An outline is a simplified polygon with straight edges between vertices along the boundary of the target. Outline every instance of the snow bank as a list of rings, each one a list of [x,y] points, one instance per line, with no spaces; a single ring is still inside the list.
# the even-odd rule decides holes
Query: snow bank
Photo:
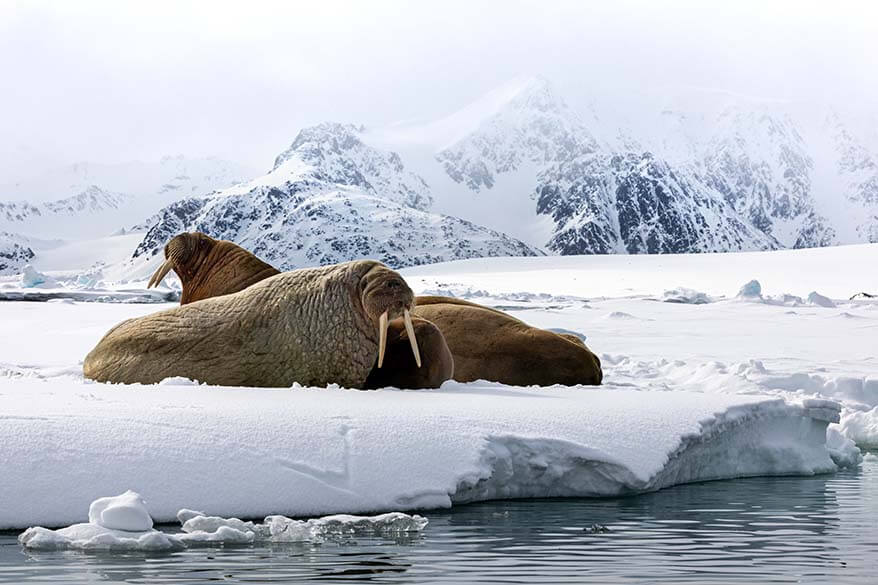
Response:
[[[25,548],[44,550],[64,549],[161,551],[176,550],[204,544],[251,544],[258,541],[277,542],[321,542],[336,537],[354,535],[396,536],[421,532],[428,523],[427,519],[417,515],[411,516],[398,511],[371,517],[340,515],[302,521],[276,515],[267,517],[263,524],[242,521],[236,518],[215,517],[185,509],[178,511],[178,517],[182,523],[182,533],[170,534],[152,528],[153,522],[140,495],[130,490],[119,496],[99,498],[92,503],[89,510],[89,522],[77,524],[57,530],[36,526],[29,528],[19,536],[19,541]],[[110,518],[106,518],[107,511],[113,511]]]
[[[829,472],[838,468],[826,443],[827,424],[838,420],[839,406],[832,402],[789,404],[773,398],[684,392],[643,392],[619,386],[529,389],[485,383],[446,383],[440,391],[360,391],[340,389],[238,389],[201,386],[118,386],[18,379],[0,395],[0,460],[5,462],[0,481],[0,529],[39,524],[53,526],[75,523],[94,498],[136,486],[149,502],[152,517],[161,522],[173,520],[183,504],[231,517],[252,518],[276,514],[301,516],[372,511],[426,509],[496,497],[605,496],[652,490],[682,482],[771,474],[807,474]],[[140,526],[133,503],[118,509],[106,530]],[[102,520],[117,503],[98,512]]]

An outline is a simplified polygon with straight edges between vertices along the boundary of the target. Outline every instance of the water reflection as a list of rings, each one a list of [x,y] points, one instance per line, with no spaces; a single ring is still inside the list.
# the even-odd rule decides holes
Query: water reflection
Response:
[[[23,553],[12,533],[0,533],[0,582],[27,583],[54,580],[67,582],[150,583],[225,581],[235,583],[317,580],[326,582],[364,580],[386,583],[435,582],[551,582],[593,580],[607,583],[656,582],[726,582],[750,579],[756,582],[872,582],[878,567],[878,465],[868,462],[862,470],[809,478],[752,479],[681,486],[642,496],[611,499],[582,499],[492,502],[427,513],[431,523],[420,539],[387,539],[370,535],[317,545],[290,544],[259,547],[203,548],[162,555],[126,554],[91,554],[75,552]],[[595,525],[607,527],[608,532],[591,529]]]

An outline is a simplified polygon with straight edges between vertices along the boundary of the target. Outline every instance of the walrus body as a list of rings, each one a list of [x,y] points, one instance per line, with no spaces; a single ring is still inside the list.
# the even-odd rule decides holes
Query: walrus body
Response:
[[[303,269],[276,275],[258,282],[239,292],[206,299],[122,323],[110,330],[86,358],[83,369],[86,377],[100,381],[131,383],[154,383],[168,377],[181,376],[217,385],[287,387],[295,383],[319,386],[335,383],[352,388],[363,387],[379,355],[380,322],[395,318],[410,308],[414,299],[411,291],[399,275],[379,262],[356,261],[327,267]]]
[[[503,312],[459,299],[437,296],[420,296],[415,299],[414,315],[435,323],[443,333],[454,359],[454,379],[463,382],[483,379],[513,385],[599,385],[603,379],[599,358],[589,350],[581,339],[533,327]]]

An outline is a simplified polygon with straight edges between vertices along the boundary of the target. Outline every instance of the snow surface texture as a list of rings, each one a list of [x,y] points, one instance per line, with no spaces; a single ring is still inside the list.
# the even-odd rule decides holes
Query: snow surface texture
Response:
[[[182,525],[182,533],[172,534],[153,529],[153,521],[140,494],[129,490],[120,496],[99,498],[92,503],[89,510],[89,521],[57,530],[51,530],[41,527],[31,527],[19,536],[19,541],[27,548],[43,550],[74,549],[93,551],[112,550],[167,551],[205,544],[244,545],[256,542],[306,542],[315,543],[362,534],[391,537],[420,533],[428,523],[426,518],[394,512],[371,517],[344,515],[336,515],[302,521],[276,515],[266,517],[263,524],[207,515],[201,512],[183,509],[176,514]]]

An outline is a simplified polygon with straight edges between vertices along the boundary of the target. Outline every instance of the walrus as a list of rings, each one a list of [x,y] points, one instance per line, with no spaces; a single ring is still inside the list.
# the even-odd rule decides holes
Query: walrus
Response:
[[[181,305],[204,299],[240,291],[255,283],[281,273],[276,269],[245,249],[230,241],[218,240],[199,232],[178,234],[164,246],[165,262],[154,272],[146,288],[157,286],[172,269],[179,276],[182,286]]]
[[[281,272],[242,247],[230,241],[218,240],[200,232],[180,233],[164,246],[165,260],[151,276],[147,288],[158,286],[171,270],[177,274],[182,284],[181,305],[209,298],[235,293]],[[411,326],[420,355],[415,360],[409,334],[403,319],[388,320],[386,348],[383,363],[377,363],[365,382],[365,390],[392,386],[401,389],[436,388],[453,376],[453,359],[441,331],[433,324],[423,319],[411,317]]]
[[[533,327],[501,311],[452,297],[430,296],[415,297],[413,319],[424,319],[439,328],[453,360],[453,379],[464,382],[482,379],[514,385],[599,385],[602,381],[602,371],[599,359],[578,336],[566,333],[557,333]],[[410,362],[411,354],[405,347],[406,337],[398,326],[388,334],[396,342],[393,346],[394,363],[403,364]],[[396,384],[382,384],[400,387],[420,387],[400,385],[408,383],[405,369],[396,367],[370,377],[370,387],[380,387],[383,378],[395,376]],[[221,294],[227,283],[217,282],[215,288],[216,294]],[[252,263],[236,268],[242,272],[256,264]],[[201,282],[214,280],[202,275]],[[444,352],[443,348],[435,351],[440,355]]]
[[[364,388],[374,365],[383,366],[390,320],[401,318],[414,361],[420,366],[420,355],[411,314],[415,296],[400,275],[378,261],[363,260],[322,267],[302,269],[270,276],[240,291],[189,303],[139,318],[127,320],[111,329],[85,358],[83,369],[85,377],[102,382],[135,383],[156,383],[168,377],[181,376],[216,385],[274,387],[288,387],[295,383],[320,387],[333,383],[352,388]]]
[[[454,379],[463,383],[481,379],[519,386],[538,385],[599,385],[602,381],[602,371],[599,358],[589,350],[582,340],[571,334],[560,334],[534,327],[504,312],[457,298],[438,296],[417,296],[414,314],[437,325],[445,337],[454,360]]]

